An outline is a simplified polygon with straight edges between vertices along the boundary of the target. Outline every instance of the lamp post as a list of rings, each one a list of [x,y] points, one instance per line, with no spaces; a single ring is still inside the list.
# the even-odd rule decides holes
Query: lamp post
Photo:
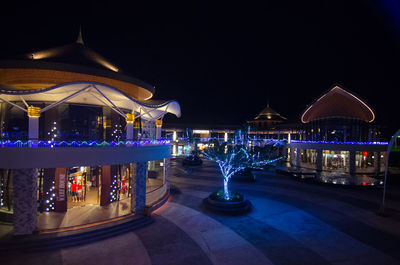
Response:
[[[386,156],[385,170],[384,181],[384,188],[383,193],[382,202],[381,206],[379,210],[379,215],[382,215],[382,217],[385,213],[385,201],[386,191],[387,181],[387,177],[389,162],[390,152],[396,140],[396,139],[400,134],[400,128],[392,137],[389,143]]]

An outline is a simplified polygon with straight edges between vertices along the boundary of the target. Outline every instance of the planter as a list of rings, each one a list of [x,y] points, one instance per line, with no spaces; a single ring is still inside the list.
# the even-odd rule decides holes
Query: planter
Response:
[[[245,199],[241,194],[234,192],[231,193],[232,200],[227,201],[222,197],[216,195],[223,192],[219,191],[219,192],[215,192],[209,195],[207,198],[203,199],[203,205],[208,209],[217,212],[233,215],[243,214],[248,212],[251,209],[252,205],[250,201]]]

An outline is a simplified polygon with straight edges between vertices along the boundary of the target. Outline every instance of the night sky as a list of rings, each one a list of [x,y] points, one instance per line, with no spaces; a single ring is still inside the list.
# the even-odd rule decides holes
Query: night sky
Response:
[[[399,64],[400,58],[400,0],[333,1],[265,1],[259,2],[241,1],[239,5],[231,2],[195,1],[159,3],[151,1],[124,7],[111,1],[106,5],[100,5],[94,1],[87,5],[61,4],[54,3],[50,6],[34,3],[9,9],[1,18],[1,58],[9,58],[21,53],[67,44],[75,41],[81,24],[86,45],[106,57],[130,75],[156,86],[155,99],[175,99],[180,103],[183,116],[179,119],[169,115],[164,122],[200,124],[240,124],[255,117],[270,101],[270,106],[294,122],[299,122],[302,111],[316,99],[334,85],[338,84],[360,96],[375,110],[377,118],[376,122],[393,128],[400,127],[398,107],[399,101],[394,95],[400,86]]]

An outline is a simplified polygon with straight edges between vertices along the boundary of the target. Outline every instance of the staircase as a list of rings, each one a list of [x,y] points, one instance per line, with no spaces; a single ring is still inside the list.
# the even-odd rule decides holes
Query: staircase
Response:
[[[33,252],[54,250],[71,247],[88,244],[123,234],[148,225],[155,221],[149,217],[136,217],[136,216],[121,220],[88,228],[85,228],[72,231],[48,234],[37,234],[26,236],[19,236],[6,240],[0,241],[0,253],[13,251],[18,252],[22,251],[27,252]]]

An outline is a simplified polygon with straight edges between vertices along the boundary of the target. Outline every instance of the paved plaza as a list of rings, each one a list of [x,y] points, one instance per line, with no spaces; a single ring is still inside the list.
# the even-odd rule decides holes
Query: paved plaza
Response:
[[[341,187],[304,183],[273,172],[256,172],[257,182],[231,182],[231,189],[242,192],[253,204],[253,210],[246,215],[231,217],[212,213],[202,207],[201,202],[209,193],[221,187],[222,179],[215,164],[206,160],[201,167],[182,167],[179,159],[172,160],[171,195],[168,203],[153,213],[154,223],[126,234],[90,244],[49,252],[9,254],[2,253],[1,264],[143,264],[230,264],[288,264],[400,264],[400,193],[394,188],[389,190],[388,217],[377,216],[382,189],[370,189]]]

